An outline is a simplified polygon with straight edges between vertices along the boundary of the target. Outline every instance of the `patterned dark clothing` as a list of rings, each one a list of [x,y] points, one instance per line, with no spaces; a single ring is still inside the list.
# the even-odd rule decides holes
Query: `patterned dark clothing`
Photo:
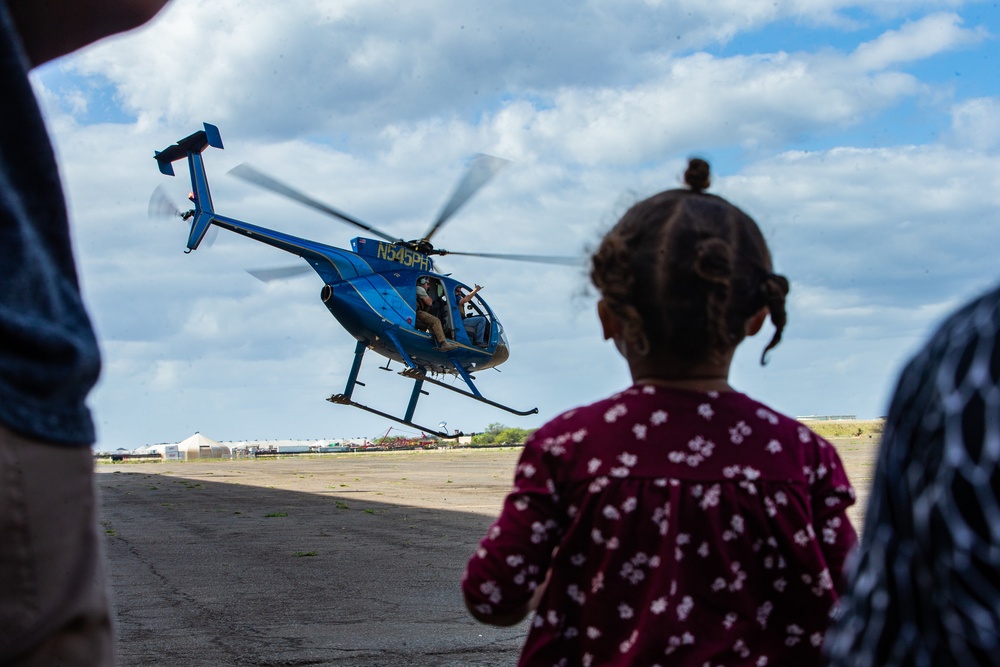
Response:
[[[1000,665],[1000,293],[999,289],[977,299],[949,318],[904,370],[892,402],[869,503],[861,545],[851,570],[849,590],[837,615],[839,620],[827,642],[836,667],[899,666],[926,667]]]
[[[821,664],[821,646],[846,555],[857,539],[845,512],[855,497],[834,447],[805,427],[738,392],[704,393],[638,385],[605,400],[561,415],[538,430],[526,443],[504,509],[469,562],[463,584],[464,597],[480,614],[504,616],[522,608],[551,567],[551,578],[531,626],[519,665],[651,666],[804,667]]]
[[[66,211],[54,155],[27,76],[28,64],[5,3],[0,1],[0,80],[4,81],[0,107],[0,422],[15,432],[47,442],[89,446],[94,440],[94,429],[85,399],[98,377],[100,362],[96,340],[82,302],[73,258]]]

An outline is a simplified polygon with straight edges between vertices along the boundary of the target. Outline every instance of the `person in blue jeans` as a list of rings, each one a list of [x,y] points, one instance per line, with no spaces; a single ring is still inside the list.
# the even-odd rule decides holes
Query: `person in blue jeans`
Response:
[[[478,347],[487,347],[486,332],[487,321],[485,316],[473,314],[471,310],[467,310],[466,307],[471,300],[483,287],[477,284],[472,291],[463,295],[463,288],[456,286],[455,293],[456,301],[463,320],[463,325],[474,345]]]
[[[68,218],[54,153],[27,75],[31,69],[106,36],[136,27],[153,17],[168,0],[0,0],[0,227],[0,613],[0,664],[7,666],[101,666],[114,664],[110,611],[96,521],[92,450],[96,430],[85,401],[100,372],[98,345],[81,297],[70,238]]]

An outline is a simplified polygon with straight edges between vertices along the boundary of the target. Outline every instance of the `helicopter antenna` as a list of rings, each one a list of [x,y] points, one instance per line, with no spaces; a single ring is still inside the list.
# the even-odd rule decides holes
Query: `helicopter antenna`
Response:
[[[326,214],[340,219],[363,230],[371,233],[391,243],[406,243],[403,239],[389,235],[337,209],[318,201],[291,187],[257,170],[243,162],[230,170],[230,174],[248,182],[281,195],[285,196]]]
[[[419,243],[423,245],[428,244],[433,235],[480,189],[490,181],[509,161],[499,157],[483,154],[478,154],[469,167],[464,176],[434,222]]]

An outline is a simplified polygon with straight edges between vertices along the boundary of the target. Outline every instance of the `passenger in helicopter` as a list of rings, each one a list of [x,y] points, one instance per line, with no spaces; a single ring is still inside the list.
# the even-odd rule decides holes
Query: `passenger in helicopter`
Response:
[[[416,322],[418,326],[430,331],[441,350],[446,351],[456,348],[457,344],[446,339],[442,325],[441,319],[433,314],[432,310],[434,302],[430,295],[430,280],[427,276],[423,276],[418,279],[416,290]]]
[[[463,296],[464,288],[460,286],[455,287],[455,296],[459,311],[463,320],[463,325],[474,345],[481,348],[487,347],[486,336],[487,319],[484,315],[475,313],[471,308],[467,306],[471,300],[483,287],[477,284],[474,289]]]
[[[440,320],[446,339],[455,340],[455,327],[453,323],[449,304],[446,295],[446,290],[441,281],[433,279],[429,279],[430,286],[427,289],[428,293],[432,300],[431,313]]]

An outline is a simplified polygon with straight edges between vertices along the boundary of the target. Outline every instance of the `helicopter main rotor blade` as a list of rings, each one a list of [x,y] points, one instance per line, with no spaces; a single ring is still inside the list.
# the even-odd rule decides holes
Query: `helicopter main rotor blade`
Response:
[[[584,257],[550,256],[510,254],[480,253],[469,252],[447,251],[441,250],[440,255],[453,255],[517,261],[547,264],[572,266],[583,265],[588,259]]]
[[[485,154],[478,154],[456,188],[451,197],[442,209],[437,218],[423,237],[423,242],[428,242],[444,223],[458,211],[472,196],[495,176],[509,161],[505,159]]]
[[[391,236],[343,212],[316,200],[293,188],[270,177],[243,163],[231,169],[229,173],[243,180],[299,202],[307,206],[337,218],[392,243],[403,242],[401,238]]]
[[[268,282],[295,277],[311,272],[312,268],[308,266],[296,265],[292,266],[258,269],[247,269],[248,273],[262,282]]]

